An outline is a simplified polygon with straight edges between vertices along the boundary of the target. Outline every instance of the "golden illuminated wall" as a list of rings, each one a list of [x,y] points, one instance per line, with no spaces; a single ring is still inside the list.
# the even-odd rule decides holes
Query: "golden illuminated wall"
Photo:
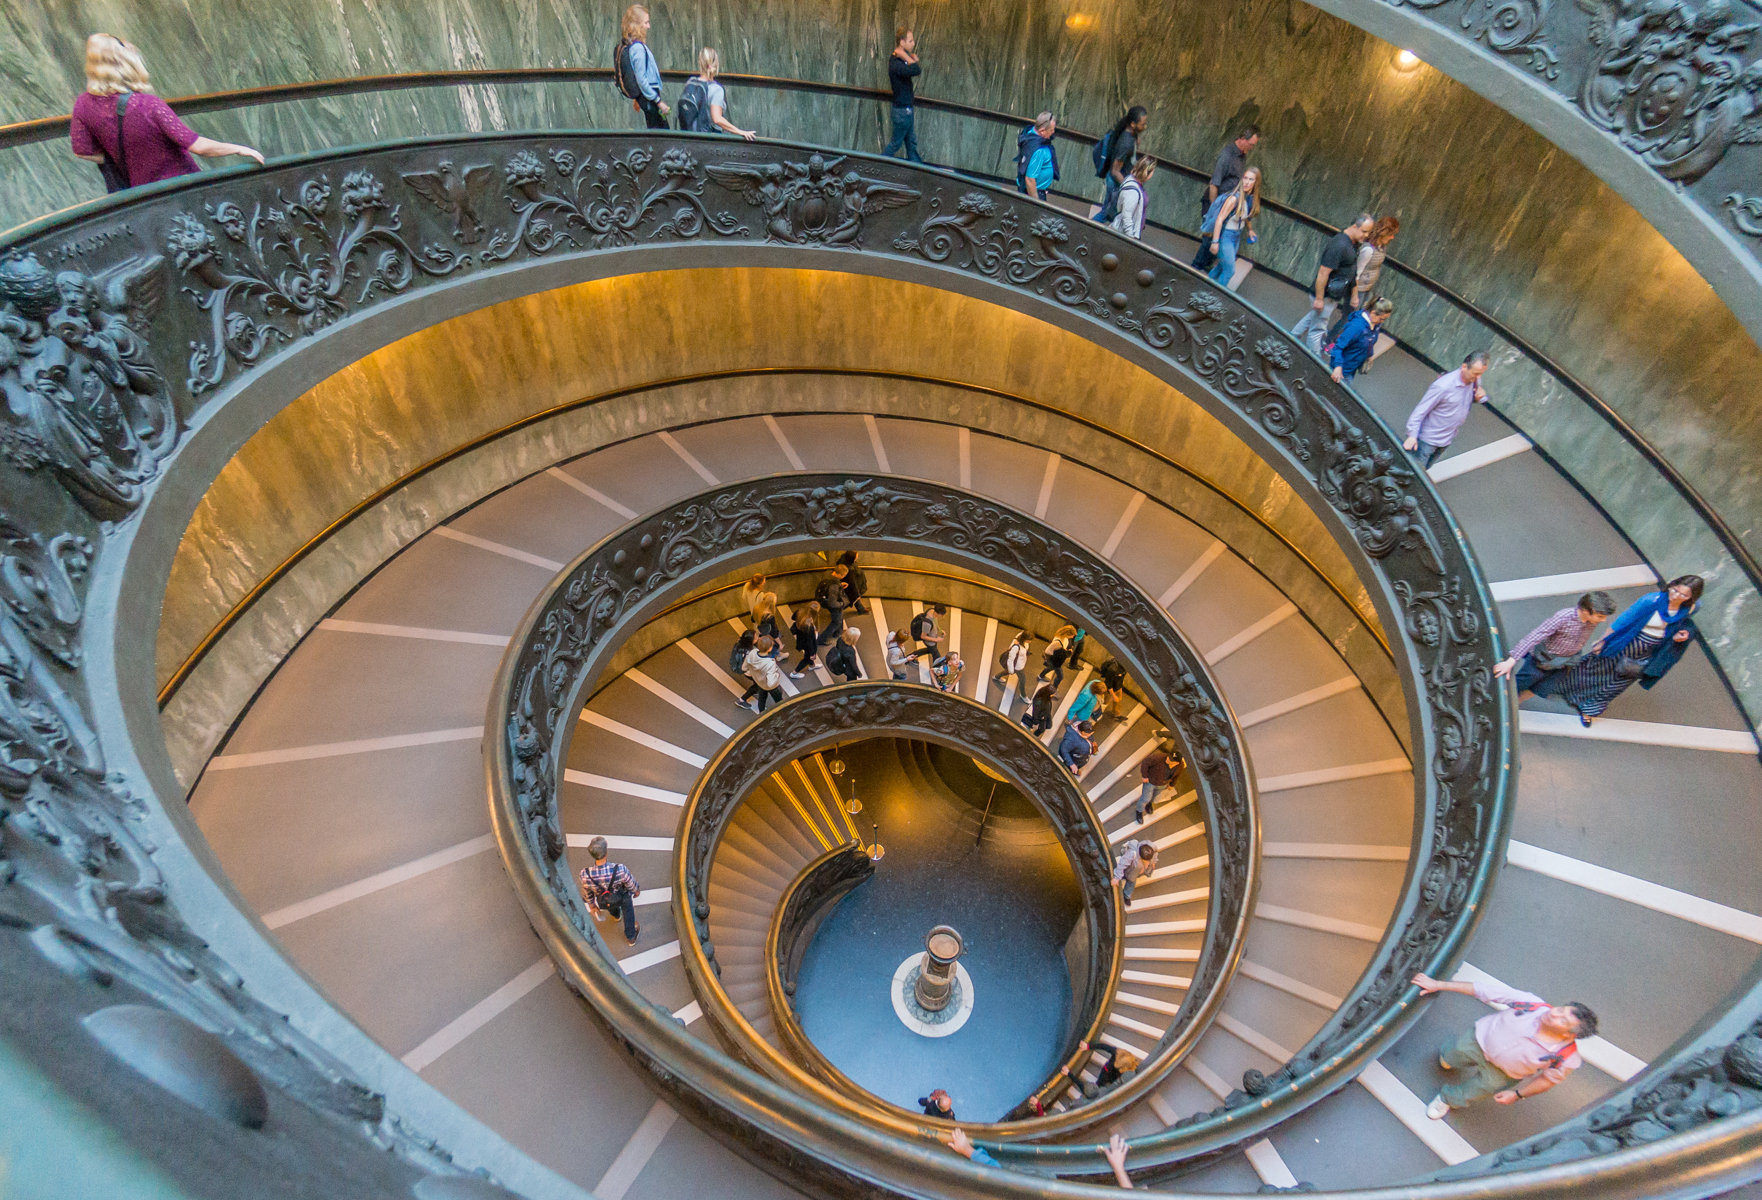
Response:
[[[1143,370],[1084,339],[1009,309],[934,288],[847,273],[733,268],[666,272],[588,282],[495,305],[442,323],[385,347],[326,379],[270,420],[220,472],[182,540],[171,573],[156,650],[161,686],[232,608],[278,566],[366,498],[459,447],[558,408],[577,405],[564,415],[479,450],[463,503],[567,456],[659,429],[763,412],[852,411],[950,421],[1058,450],[1181,508],[1264,566],[1305,611],[1334,607],[1324,627],[1338,642],[1356,636],[1377,653],[1375,616],[1363,586],[1318,519],[1248,446],[1194,402]],[[283,640],[297,635],[400,542],[323,567],[281,619]],[[411,525],[416,533],[448,514],[433,510]],[[1233,498],[1233,506],[1192,477]]]

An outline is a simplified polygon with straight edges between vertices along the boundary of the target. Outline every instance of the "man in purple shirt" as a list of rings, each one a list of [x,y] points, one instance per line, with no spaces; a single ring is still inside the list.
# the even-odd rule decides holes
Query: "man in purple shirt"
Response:
[[[1478,385],[1488,366],[1487,354],[1475,351],[1466,357],[1461,367],[1439,376],[1429,387],[1407,421],[1404,448],[1413,453],[1423,467],[1428,468],[1450,444],[1466,420],[1472,403],[1486,403],[1488,394]]]

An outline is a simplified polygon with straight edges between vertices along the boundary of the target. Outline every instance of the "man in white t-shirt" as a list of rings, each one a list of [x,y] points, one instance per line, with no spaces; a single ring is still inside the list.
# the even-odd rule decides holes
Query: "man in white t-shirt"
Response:
[[[1507,1106],[1552,1088],[1583,1063],[1577,1049],[1577,1040],[1594,1036],[1599,1025],[1593,1011],[1580,1001],[1553,1007],[1539,997],[1495,982],[1440,981],[1419,973],[1411,981],[1426,995],[1445,990],[1467,995],[1502,1009],[1481,1018],[1456,1041],[1440,1048],[1440,1067],[1456,1075],[1452,1082],[1442,1087],[1427,1109],[1427,1116],[1438,1121],[1451,1111],[1490,1097]]]

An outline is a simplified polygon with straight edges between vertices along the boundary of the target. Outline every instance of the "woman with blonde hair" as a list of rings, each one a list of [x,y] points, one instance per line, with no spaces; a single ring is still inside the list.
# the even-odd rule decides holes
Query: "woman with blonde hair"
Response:
[[[262,164],[263,156],[251,147],[211,140],[200,135],[183,123],[163,101],[154,95],[142,57],[135,46],[110,34],[98,33],[89,36],[86,47],[86,89],[73,106],[70,134],[73,155],[101,166],[109,192],[197,172],[191,153],[211,157],[242,155]]]
[[[715,80],[719,70],[719,54],[714,48],[704,47],[698,55],[699,74],[686,84],[679,101],[678,124],[681,131],[712,133],[718,130],[753,141],[757,131],[743,130],[727,119],[725,87]]]
[[[1240,244],[1244,241],[1253,242],[1252,220],[1259,207],[1258,188],[1261,177],[1260,168],[1249,166],[1244,172],[1235,189],[1220,199],[1217,212],[1212,217],[1210,251],[1215,260],[1207,275],[1213,282],[1232,290]]]

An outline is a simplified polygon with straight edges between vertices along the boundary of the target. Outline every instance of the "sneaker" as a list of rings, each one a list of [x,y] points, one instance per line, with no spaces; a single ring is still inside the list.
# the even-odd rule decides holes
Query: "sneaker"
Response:
[[[758,712],[757,708],[749,701],[742,699],[736,699],[737,706],[745,709],[750,712]]]
[[[1426,1109],[1426,1116],[1433,1120],[1442,1120],[1451,1112],[1451,1106],[1439,1095],[1430,1102]]]
[[[1442,1056],[1439,1057],[1439,1065],[1442,1070],[1450,1071],[1454,1069],[1453,1064]]]
[[[804,677],[805,672],[799,671],[794,671],[789,673],[789,678],[794,679],[800,679]]]

